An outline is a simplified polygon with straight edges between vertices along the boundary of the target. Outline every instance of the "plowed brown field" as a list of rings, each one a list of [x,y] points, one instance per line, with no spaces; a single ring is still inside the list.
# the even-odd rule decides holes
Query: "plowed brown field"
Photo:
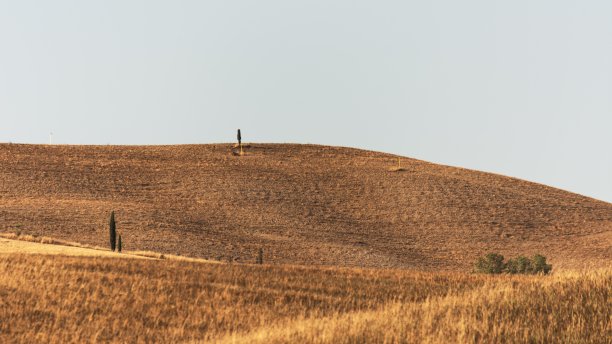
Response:
[[[373,267],[406,267],[420,269],[454,269],[469,267],[477,256],[493,251],[508,255],[542,253],[557,269],[591,266],[609,266],[612,258],[612,204],[541,185],[503,176],[434,164],[407,158],[402,159],[403,171],[388,171],[398,160],[394,155],[347,148],[311,145],[253,144],[243,156],[232,156],[230,144],[159,146],[63,146],[0,144],[0,231],[46,236],[100,246],[107,245],[109,212],[114,209],[126,250],[145,250],[207,258],[254,262],[259,248],[263,247],[265,263],[316,264]]]

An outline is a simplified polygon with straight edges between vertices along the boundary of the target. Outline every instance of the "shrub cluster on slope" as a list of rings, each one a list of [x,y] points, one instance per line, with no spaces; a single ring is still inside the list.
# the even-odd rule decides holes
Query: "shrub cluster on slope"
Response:
[[[490,253],[485,256],[478,259],[475,264],[475,271],[480,273],[495,274],[507,273],[512,274],[548,274],[552,269],[552,265],[546,263],[546,257],[539,254],[534,255],[532,259],[522,256],[504,261],[504,257],[500,254],[496,253]]]

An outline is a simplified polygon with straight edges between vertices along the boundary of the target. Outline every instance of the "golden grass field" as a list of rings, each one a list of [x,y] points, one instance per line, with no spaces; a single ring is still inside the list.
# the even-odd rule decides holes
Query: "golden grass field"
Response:
[[[127,250],[151,251],[225,261],[254,262],[259,249],[263,248],[265,261],[269,263],[438,270],[468,269],[477,257],[494,250],[507,256],[544,254],[557,269],[608,266],[612,255],[612,204],[546,186],[499,175],[434,164],[408,158],[401,158],[401,171],[396,171],[399,157],[389,154],[339,147],[284,144],[249,144],[243,156],[233,156],[231,144],[156,146],[83,146],[0,144],[0,232],[42,236],[94,246],[107,247],[108,219],[111,209],[116,212],[117,224]]]
[[[120,255],[117,253],[105,250],[97,250],[86,248],[41,243],[18,240],[5,239],[0,237],[0,254],[12,253],[35,254],[63,255],[68,256],[85,256],[89,257],[94,256],[114,256],[122,258],[129,257],[129,255]]]
[[[608,269],[585,272],[563,272],[548,276],[491,276],[452,272],[424,272],[404,270],[257,265],[193,262],[170,260],[121,259],[97,256],[92,257],[2,253],[0,259],[0,343],[75,343],[98,342],[133,343],[422,343],[609,343],[612,332],[611,295],[612,271]]]

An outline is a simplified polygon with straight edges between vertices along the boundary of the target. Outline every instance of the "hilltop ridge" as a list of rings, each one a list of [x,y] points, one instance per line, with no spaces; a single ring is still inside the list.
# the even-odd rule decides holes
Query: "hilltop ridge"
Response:
[[[395,155],[351,148],[288,144],[252,144],[244,156],[232,156],[231,144],[156,146],[80,146],[0,144],[0,231],[18,231],[101,246],[106,245],[108,214],[115,209],[119,229],[128,248],[214,259],[254,262],[258,248],[263,247],[265,262],[276,263],[429,269],[452,269],[468,267],[477,256],[493,250],[508,255],[542,253],[557,267],[606,266],[612,256],[612,204],[543,185],[494,174],[435,164],[402,157],[403,171],[389,171],[398,162]]]

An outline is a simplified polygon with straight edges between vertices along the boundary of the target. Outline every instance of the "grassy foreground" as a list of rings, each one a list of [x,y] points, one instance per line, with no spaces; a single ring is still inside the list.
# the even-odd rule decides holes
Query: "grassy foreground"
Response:
[[[381,342],[487,342],[530,342],[605,343],[612,335],[610,290],[612,285],[612,270],[600,270],[585,274],[568,272],[549,276],[488,276],[457,273],[432,273],[396,270],[371,270],[285,266],[214,264],[169,260],[118,259],[103,257],[76,257],[12,254],[0,255],[0,342],[54,343],[77,342],[208,342],[264,343],[305,342],[328,343]]]

